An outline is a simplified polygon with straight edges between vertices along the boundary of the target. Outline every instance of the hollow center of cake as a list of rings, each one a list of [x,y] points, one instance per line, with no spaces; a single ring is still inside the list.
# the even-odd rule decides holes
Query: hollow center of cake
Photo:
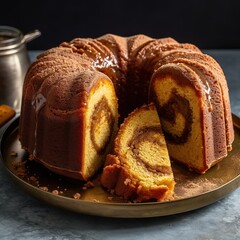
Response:
[[[105,150],[110,140],[112,129],[113,129],[114,121],[111,110],[105,97],[103,97],[98,103],[95,108],[92,116],[91,127],[91,140],[93,144],[96,151],[101,154],[104,153]]]
[[[168,157],[166,145],[163,136],[161,132],[160,127],[156,126],[156,127],[152,126],[154,127],[149,127],[140,129],[137,131],[132,139],[129,143],[129,147],[131,148],[133,158],[134,158],[141,164],[145,166],[148,170],[148,171],[155,172],[160,172],[167,173],[169,170],[169,166],[163,166],[167,163],[166,158]]]

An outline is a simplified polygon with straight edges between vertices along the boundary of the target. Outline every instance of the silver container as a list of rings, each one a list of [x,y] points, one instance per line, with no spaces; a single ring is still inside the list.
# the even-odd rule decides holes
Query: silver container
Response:
[[[7,26],[0,26],[0,104],[6,104],[10,106],[19,112],[21,107],[22,89],[25,74],[30,64],[30,61],[26,46],[26,43],[37,37],[41,35],[41,34],[37,29],[25,35],[22,34],[22,32],[15,28]]]

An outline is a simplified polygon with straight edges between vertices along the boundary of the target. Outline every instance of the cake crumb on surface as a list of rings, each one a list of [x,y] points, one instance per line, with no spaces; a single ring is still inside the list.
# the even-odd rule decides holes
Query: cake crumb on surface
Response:
[[[54,190],[51,192],[55,195],[59,195],[59,191],[55,189],[56,190]]]
[[[81,198],[81,194],[79,193],[75,193],[73,196],[74,199],[80,199]]]
[[[44,186],[38,188],[45,191],[48,191],[48,187]]]
[[[86,190],[94,187],[96,185],[91,181],[89,181],[85,183],[82,188],[84,190]]]
[[[37,182],[38,180],[35,176],[31,176],[30,175],[29,180],[33,182]]]
[[[18,153],[14,151],[13,150],[10,154],[10,156],[12,156],[17,157],[18,155]]]

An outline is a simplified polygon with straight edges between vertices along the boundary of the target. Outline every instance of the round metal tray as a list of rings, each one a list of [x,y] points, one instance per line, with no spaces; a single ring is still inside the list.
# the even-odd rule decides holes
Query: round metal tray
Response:
[[[99,183],[98,176],[91,182],[85,183],[66,178],[55,174],[51,172],[41,165],[33,161],[28,160],[28,156],[21,147],[18,137],[18,132],[19,116],[17,116],[1,130],[1,140],[0,145],[2,166],[4,166],[14,181],[30,194],[39,199],[49,204],[76,212],[93,215],[120,218],[140,218],[170,215],[185,212],[203,207],[217,201],[239,187],[240,183],[240,119],[233,115],[235,134],[235,140],[233,145],[233,149],[225,159],[213,167],[206,173],[202,175],[195,173],[189,171],[183,167],[173,163],[173,169],[176,183],[174,200],[165,202],[129,203],[118,197],[110,194],[103,189]]]

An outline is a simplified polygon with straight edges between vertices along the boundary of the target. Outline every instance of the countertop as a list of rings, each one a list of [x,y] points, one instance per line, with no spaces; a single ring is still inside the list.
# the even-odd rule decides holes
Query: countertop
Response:
[[[98,239],[151,240],[164,239],[168,240],[183,239],[194,239],[198,240],[207,239],[222,240],[231,239],[240,239],[240,187],[221,200],[210,205],[193,211],[170,216],[140,219],[122,219],[108,218],[84,215],[71,212],[50,206],[32,197],[25,192],[12,182],[2,165],[0,165],[0,239],[4,240],[19,239],[17,240],[38,239],[83,239],[94,240]],[[240,117],[240,50],[202,50],[217,59],[223,69],[228,81],[232,110],[232,112]],[[39,51],[29,51],[32,62]]]

